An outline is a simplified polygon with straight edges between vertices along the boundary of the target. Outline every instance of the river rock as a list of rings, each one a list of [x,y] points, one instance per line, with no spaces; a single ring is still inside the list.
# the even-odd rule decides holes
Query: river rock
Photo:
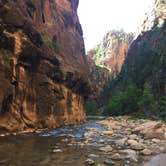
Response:
[[[141,151],[141,154],[144,155],[151,155],[152,153],[152,151],[148,149],[145,149]]]
[[[109,145],[107,145],[107,146],[99,148],[99,150],[107,153],[110,152],[112,152],[113,148]]]
[[[162,142],[158,139],[155,138],[151,140],[153,141],[152,142],[154,143],[158,143]]]
[[[116,144],[120,146],[124,146],[127,140],[127,138],[123,138],[121,139],[117,141],[116,140]]]
[[[101,139],[100,138],[99,143],[103,144],[105,141],[106,140]]]
[[[99,158],[99,155],[94,154],[90,154],[89,153],[88,158]]]
[[[90,165],[94,165],[95,163],[95,161],[89,158],[86,160],[85,159],[85,164]]]
[[[133,150],[143,150],[144,148],[144,147],[142,143],[139,143],[135,140],[128,140],[127,142]]]
[[[120,153],[128,155],[126,157],[126,158],[135,162],[139,161],[138,160],[137,152],[131,149],[127,149],[125,150],[121,150]]]
[[[127,142],[130,146],[137,145],[138,145],[138,142],[135,140],[130,140],[132,139],[128,140]]]
[[[166,130],[162,123],[160,122],[153,121],[150,121],[146,122],[142,124],[141,124],[133,130],[136,132],[139,132],[144,135],[144,138],[147,139],[151,139],[155,138],[160,139],[164,139],[166,138],[165,133],[166,131],[164,130]]]
[[[60,149],[53,149],[53,151],[51,152],[56,153],[60,153],[64,152]]]
[[[106,159],[105,161],[104,159],[104,164],[112,166],[113,165],[115,165],[115,161],[114,163],[111,159]]]
[[[103,131],[103,135],[112,135],[114,132],[111,130],[107,130],[109,131]]]
[[[134,134],[130,135],[129,134],[129,139],[132,140],[137,140],[138,139],[138,135]]]
[[[120,154],[119,153],[116,153],[110,157],[112,158],[110,159],[115,160],[120,160],[121,158]]]

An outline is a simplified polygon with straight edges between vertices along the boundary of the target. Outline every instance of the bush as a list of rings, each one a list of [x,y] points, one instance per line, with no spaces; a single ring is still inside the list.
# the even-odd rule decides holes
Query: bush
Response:
[[[138,109],[138,103],[140,92],[140,90],[134,85],[130,85],[127,90],[123,92],[119,92],[118,94],[114,95],[108,105],[105,107],[104,112],[109,115],[122,115],[130,113]]]
[[[143,87],[143,92],[139,99],[138,104],[140,109],[144,110],[144,113],[148,116],[152,114],[154,110],[155,112],[156,108],[156,103],[154,102],[154,98],[150,85],[147,83],[145,83]]]
[[[166,96],[163,96],[160,100],[159,105],[160,105],[159,109],[161,113],[166,113]]]
[[[12,56],[13,55],[11,51],[1,48],[0,49],[0,54],[4,60],[9,60]]]
[[[46,46],[47,46],[54,49],[56,53],[59,53],[60,51],[60,44],[57,42],[52,41],[49,36],[43,36],[43,40]]]
[[[98,105],[96,101],[94,100],[90,100],[86,102],[85,106],[87,114],[92,115],[96,115],[98,107]]]

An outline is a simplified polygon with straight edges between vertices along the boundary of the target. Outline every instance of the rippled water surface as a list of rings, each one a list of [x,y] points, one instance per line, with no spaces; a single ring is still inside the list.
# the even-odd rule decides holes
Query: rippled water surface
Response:
[[[101,157],[95,159],[96,166],[104,166],[103,162],[106,156],[103,154],[101,155],[98,149],[101,145],[98,141],[102,139],[107,143],[111,140],[107,140],[104,136],[97,134],[93,134],[91,137],[92,141],[87,142],[83,135],[86,133],[91,132],[91,129],[103,131],[106,129],[100,125],[96,123],[98,121],[94,119],[93,120],[89,120],[84,124],[77,126],[70,126],[48,131],[42,131],[37,133],[29,134],[23,134],[15,136],[0,137],[0,165],[7,166],[85,166],[85,161],[88,157],[89,154],[96,154]],[[158,155],[146,164],[143,166],[166,166],[166,165],[156,165],[153,163],[166,163],[166,155]],[[125,166],[124,161],[120,162],[115,165],[121,166]],[[131,166],[142,166],[144,163],[136,163]],[[63,152],[54,153],[53,150],[58,149]]]
[[[84,162],[87,157],[87,154],[95,150],[95,146],[90,145],[84,146],[80,142],[84,140],[84,133],[88,131],[89,128],[93,127],[102,130],[106,130],[98,124],[93,120],[88,120],[85,124],[73,127],[65,127],[49,131],[43,131],[39,133],[31,134],[26,134],[15,136],[0,137],[0,165],[11,166],[80,166],[84,165]],[[54,153],[52,152],[54,148],[59,148],[64,152],[58,153]],[[98,139],[97,135],[92,139]],[[92,143],[95,144],[95,141]]]

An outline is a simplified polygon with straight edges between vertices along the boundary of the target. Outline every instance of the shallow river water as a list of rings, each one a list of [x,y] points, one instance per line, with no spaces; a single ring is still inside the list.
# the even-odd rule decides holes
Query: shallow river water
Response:
[[[88,120],[86,123],[78,126],[70,126],[48,131],[42,131],[37,133],[29,134],[24,134],[13,136],[0,137],[0,165],[7,166],[85,166],[85,161],[88,157],[89,154],[96,154],[100,156],[95,159],[96,166],[104,166],[104,162],[106,155],[101,153],[97,150],[101,145],[97,140],[102,139],[107,142],[106,138],[100,135],[96,134],[97,135],[92,135],[92,139],[91,143],[85,143],[84,134],[91,128],[97,129],[103,131],[106,129],[100,125],[96,123],[96,120]],[[145,166],[166,166],[166,165],[159,165],[161,159],[158,158],[161,156],[158,156],[148,163],[151,165],[145,164]],[[163,163],[166,163],[166,156],[161,158]],[[118,165],[125,166],[125,161],[117,164]],[[143,166],[143,163],[137,163],[133,165]],[[151,164],[157,162],[158,165]]]

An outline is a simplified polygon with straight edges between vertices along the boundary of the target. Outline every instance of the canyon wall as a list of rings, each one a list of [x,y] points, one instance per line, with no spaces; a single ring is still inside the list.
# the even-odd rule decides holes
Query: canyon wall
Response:
[[[101,106],[103,102],[104,104],[105,98],[105,94],[109,93],[109,85],[113,79],[117,77],[117,76],[120,72],[125,59],[129,48],[132,41],[133,41],[134,35],[131,33],[126,33],[122,30],[117,31],[113,30],[107,33],[103,38],[102,42],[99,44],[94,48],[87,53],[90,71],[89,79],[92,86],[92,89],[91,94],[89,98],[91,100],[97,100],[97,101]]]
[[[165,89],[166,83],[165,84],[165,79],[166,67],[165,69],[166,61],[166,55],[165,57],[166,51],[165,47],[166,39],[166,1],[164,0],[155,0],[151,7],[150,11],[146,14],[146,18],[142,25],[141,29],[140,27],[141,32],[137,38],[132,44],[130,48],[121,73],[119,77],[119,84],[123,84],[124,87],[128,86],[131,82],[133,82],[139,87],[144,86],[142,85],[146,82],[151,85],[155,95],[160,95],[158,96],[164,95],[166,91]]]
[[[83,33],[77,14],[78,0],[0,0],[0,131],[18,131],[30,128],[54,128],[62,125],[77,124],[83,122],[86,118],[84,111],[84,98],[88,95],[89,87],[87,81],[87,77],[89,70],[84,50]]]

